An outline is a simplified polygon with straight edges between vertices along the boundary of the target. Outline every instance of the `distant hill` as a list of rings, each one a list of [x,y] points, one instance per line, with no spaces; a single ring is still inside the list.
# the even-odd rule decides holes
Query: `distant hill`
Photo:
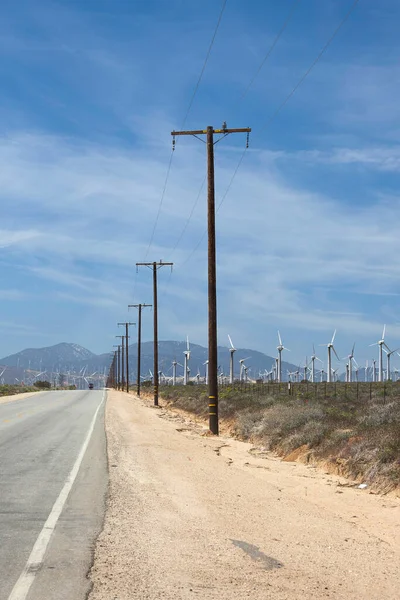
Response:
[[[100,381],[99,377],[108,371],[111,361],[111,353],[97,355],[85,348],[76,344],[64,342],[50,347],[25,349],[18,353],[0,359],[0,374],[6,368],[0,379],[6,383],[14,383],[15,379],[26,381],[32,380],[39,373],[43,373],[40,379],[45,378],[53,381],[60,373],[69,374],[69,382],[80,382],[83,388],[86,384],[82,378],[93,375],[93,380]],[[239,377],[239,360],[247,358],[246,363],[249,368],[248,375],[252,378],[258,378],[259,372],[270,371],[274,363],[274,358],[260,352],[249,349],[238,349],[234,354],[235,377]],[[166,376],[171,375],[173,359],[182,365],[187,342],[167,341],[159,341],[159,368]],[[207,359],[208,349],[198,344],[190,344],[191,355],[189,363],[192,378],[199,372],[203,377],[205,372],[204,364]],[[142,375],[149,375],[153,368],[153,342],[143,342],[142,347]],[[221,371],[227,375],[229,371],[229,348],[220,346],[218,350],[218,360]],[[137,343],[129,345],[129,360],[131,380],[136,380]],[[285,380],[287,371],[295,371],[297,367],[293,364],[282,361],[282,373]],[[182,367],[178,365],[178,375],[182,375],[183,371]]]

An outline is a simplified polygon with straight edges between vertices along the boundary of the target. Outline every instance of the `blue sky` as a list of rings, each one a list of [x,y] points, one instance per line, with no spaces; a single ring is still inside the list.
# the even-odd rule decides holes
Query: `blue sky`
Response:
[[[171,130],[181,127],[223,3],[210,0],[87,0],[51,1],[2,2],[0,28],[2,99],[0,110],[1,201],[0,256],[3,277],[0,289],[0,355],[65,341],[77,342],[96,352],[107,352],[115,342],[116,322],[136,316],[126,310],[129,302],[152,302],[151,273],[146,268],[136,273],[136,261],[170,259],[176,264],[171,277],[166,268],[159,273],[160,339],[184,339],[187,334],[194,343],[207,343],[206,239],[194,251],[206,228],[205,189],[199,194],[205,173],[205,145],[193,138],[179,138],[153,241],[148,251],[171,153]],[[218,297],[219,343],[225,345],[229,332],[237,347],[249,347],[274,355],[278,328],[291,352],[286,358],[296,363],[311,354],[312,344],[327,343],[336,327],[338,355],[346,356],[356,340],[356,359],[362,364],[376,352],[367,345],[379,339],[385,322],[389,346],[400,345],[399,302],[400,251],[399,220],[400,123],[399,4],[393,0],[361,0],[316,66],[275,118],[270,119],[311,64],[351,6],[353,0],[299,0],[284,33],[249,89],[250,82],[292,7],[293,1],[228,0],[209,60],[184,127],[191,128],[219,127],[225,119],[230,127],[252,126],[249,148],[218,213]],[[245,136],[230,136],[216,146],[216,202],[222,199],[245,146]],[[144,320],[144,339],[151,339],[151,313]],[[199,199],[183,236],[179,239],[198,195]]]

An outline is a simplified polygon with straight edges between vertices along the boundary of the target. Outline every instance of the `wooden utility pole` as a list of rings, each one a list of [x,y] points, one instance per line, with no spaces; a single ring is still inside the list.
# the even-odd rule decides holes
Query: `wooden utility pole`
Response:
[[[116,335],[115,337],[121,338],[120,360],[120,387],[123,391],[125,387],[125,383],[124,354],[124,335]]]
[[[141,365],[141,318],[142,308],[153,306],[149,304],[135,304],[133,305],[128,305],[128,309],[132,307],[138,308],[138,331],[137,354],[137,395],[140,396],[140,391],[141,383],[140,381]]]
[[[136,263],[136,266],[145,266],[151,268],[153,272],[153,296],[154,318],[154,363],[153,367],[154,371],[153,375],[154,387],[154,405],[158,407],[158,388],[159,384],[158,363],[158,311],[157,288],[157,272],[161,267],[168,266],[173,266],[173,262],[162,262],[160,259],[160,262],[142,262]]]
[[[121,368],[120,370],[121,362],[121,346],[119,345],[114,345],[114,347],[117,347],[117,352],[116,350],[117,356],[117,381],[116,379],[117,384],[116,386],[119,391],[120,387],[120,378]]]
[[[220,134],[224,137],[229,134],[234,133],[247,133],[247,145],[248,143],[248,136],[251,130],[250,128],[228,129],[225,122],[222,129],[215,129],[209,125],[206,130],[182,131],[179,132],[175,131],[171,132],[173,139],[173,149],[175,145],[175,136],[180,135],[191,135],[197,137],[206,134],[207,156],[208,194],[208,362],[209,422],[210,431],[215,435],[219,435],[218,406],[218,368],[217,345],[217,308],[216,285],[216,249],[215,226],[215,197],[214,164],[214,134]]]
[[[126,372],[126,392],[129,393],[129,340],[129,326],[132,325],[136,325],[136,323],[126,322],[122,322],[117,324],[119,325],[117,326],[124,325],[126,331],[125,336],[125,352]]]

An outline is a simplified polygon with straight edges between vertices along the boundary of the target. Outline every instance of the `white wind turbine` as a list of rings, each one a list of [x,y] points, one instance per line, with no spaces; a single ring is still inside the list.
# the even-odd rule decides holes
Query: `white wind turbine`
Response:
[[[327,344],[322,344],[322,346],[327,346],[327,353],[328,357],[327,364],[327,382],[331,382],[332,378],[332,349],[338,360],[340,360],[334,347],[334,341],[336,334],[336,329],[333,334],[331,342]]]
[[[234,384],[234,354],[236,350],[232,342],[230,335],[228,333],[228,337],[231,347],[229,348],[230,356],[230,384]]]
[[[350,354],[342,360],[348,359],[348,368],[346,371],[347,376],[346,377],[346,381],[348,382],[352,382],[352,369],[353,361],[357,369],[358,365],[355,359],[354,360],[354,355],[355,343],[354,343]]]
[[[204,367],[205,365],[205,383],[207,386],[208,382],[208,368],[209,362],[207,359],[203,364]]]
[[[387,355],[387,369],[386,374],[387,372],[386,379],[389,380],[391,379],[391,372],[390,361],[391,357],[394,353],[398,353],[399,348],[396,349],[391,351],[385,343],[386,348],[388,348],[388,350],[384,349]]]
[[[390,352],[390,350],[384,340],[386,325],[384,325],[382,336],[381,340],[377,342],[370,345],[370,347],[373,346],[377,345],[379,346],[378,367],[378,382],[382,382],[383,380],[383,349],[384,345]]]
[[[184,385],[187,385],[188,381],[188,376],[190,372],[188,365],[188,361],[190,360],[190,350],[189,339],[187,335],[187,348],[184,352],[184,382],[183,380]]]
[[[240,382],[241,380],[242,382],[245,371],[248,367],[247,368],[245,364],[244,366],[244,361],[245,361],[251,358],[250,356],[239,360],[240,366]],[[247,370],[246,373],[247,375]]]
[[[317,360],[323,364],[321,359],[317,357],[315,351],[315,347],[313,343],[313,353],[311,357],[311,382],[315,383],[315,360]]]
[[[282,379],[282,364],[281,355],[283,350],[291,351],[285,347],[284,346],[281,338],[280,333],[278,330],[278,335],[279,345],[277,346],[278,354],[277,376],[278,383],[280,383]]]
[[[176,368],[178,363],[177,362],[175,358],[172,363],[172,385],[175,386],[176,384]]]

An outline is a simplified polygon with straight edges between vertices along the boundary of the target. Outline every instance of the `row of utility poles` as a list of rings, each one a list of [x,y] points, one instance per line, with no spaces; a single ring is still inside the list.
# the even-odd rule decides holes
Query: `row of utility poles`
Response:
[[[108,379],[108,386],[124,391],[129,393],[130,385],[129,358],[129,326],[136,326],[136,323],[130,322],[119,322],[117,326],[125,326],[125,335],[116,335],[117,338],[121,338],[121,344],[113,345],[118,349],[113,352],[113,356]],[[136,304],[134,305],[128,305],[128,309],[134,307],[138,309],[138,320],[137,363],[137,376],[136,391],[138,396],[140,396],[141,372],[141,338],[142,316],[142,308],[153,306],[149,304]]]
[[[247,148],[250,128],[228,129],[225,122],[221,129],[214,129],[211,125],[205,130],[179,131],[172,131],[173,141],[173,149],[175,149],[175,137],[189,135],[197,138],[204,142],[201,136],[206,135],[207,159],[208,196],[207,204],[208,260],[208,388],[209,410],[209,428],[213,434],[218,435],[219,431],[218,410],[218,368],[217,345],[217,300],[216,277],[216,246],[215,223],[215,185],[214,162],[214,145],[229,134],[236,133],[247,133]],[[154,343],[154,405],[158,406],[159,385],[158,360],[158,310],[157,287],[157,271],[165,266],[170,266],[172,270],[173,263],[160,261],[136,263],[136,267],[146,266],[153,271]],[[122,344],[118,346],[118,350],[114,355],[111,371],[115,374],[109,377],[111,382],[120,382],[122,368],[122,387],[124,387],[124,339],[122,335]],[[140,395],[140,355],[141,333],[141,308],[148,305],[129,305],[139,308],[138,347],[137,388],[138,395]],[[125,346],[126,358],[126,387],[129,392],[128,353],[128,324],[125,323],[126,327]],[[223,136],[214,141],[214,134]],[[122,366],[121,363],[121,346],[122,348]]]

